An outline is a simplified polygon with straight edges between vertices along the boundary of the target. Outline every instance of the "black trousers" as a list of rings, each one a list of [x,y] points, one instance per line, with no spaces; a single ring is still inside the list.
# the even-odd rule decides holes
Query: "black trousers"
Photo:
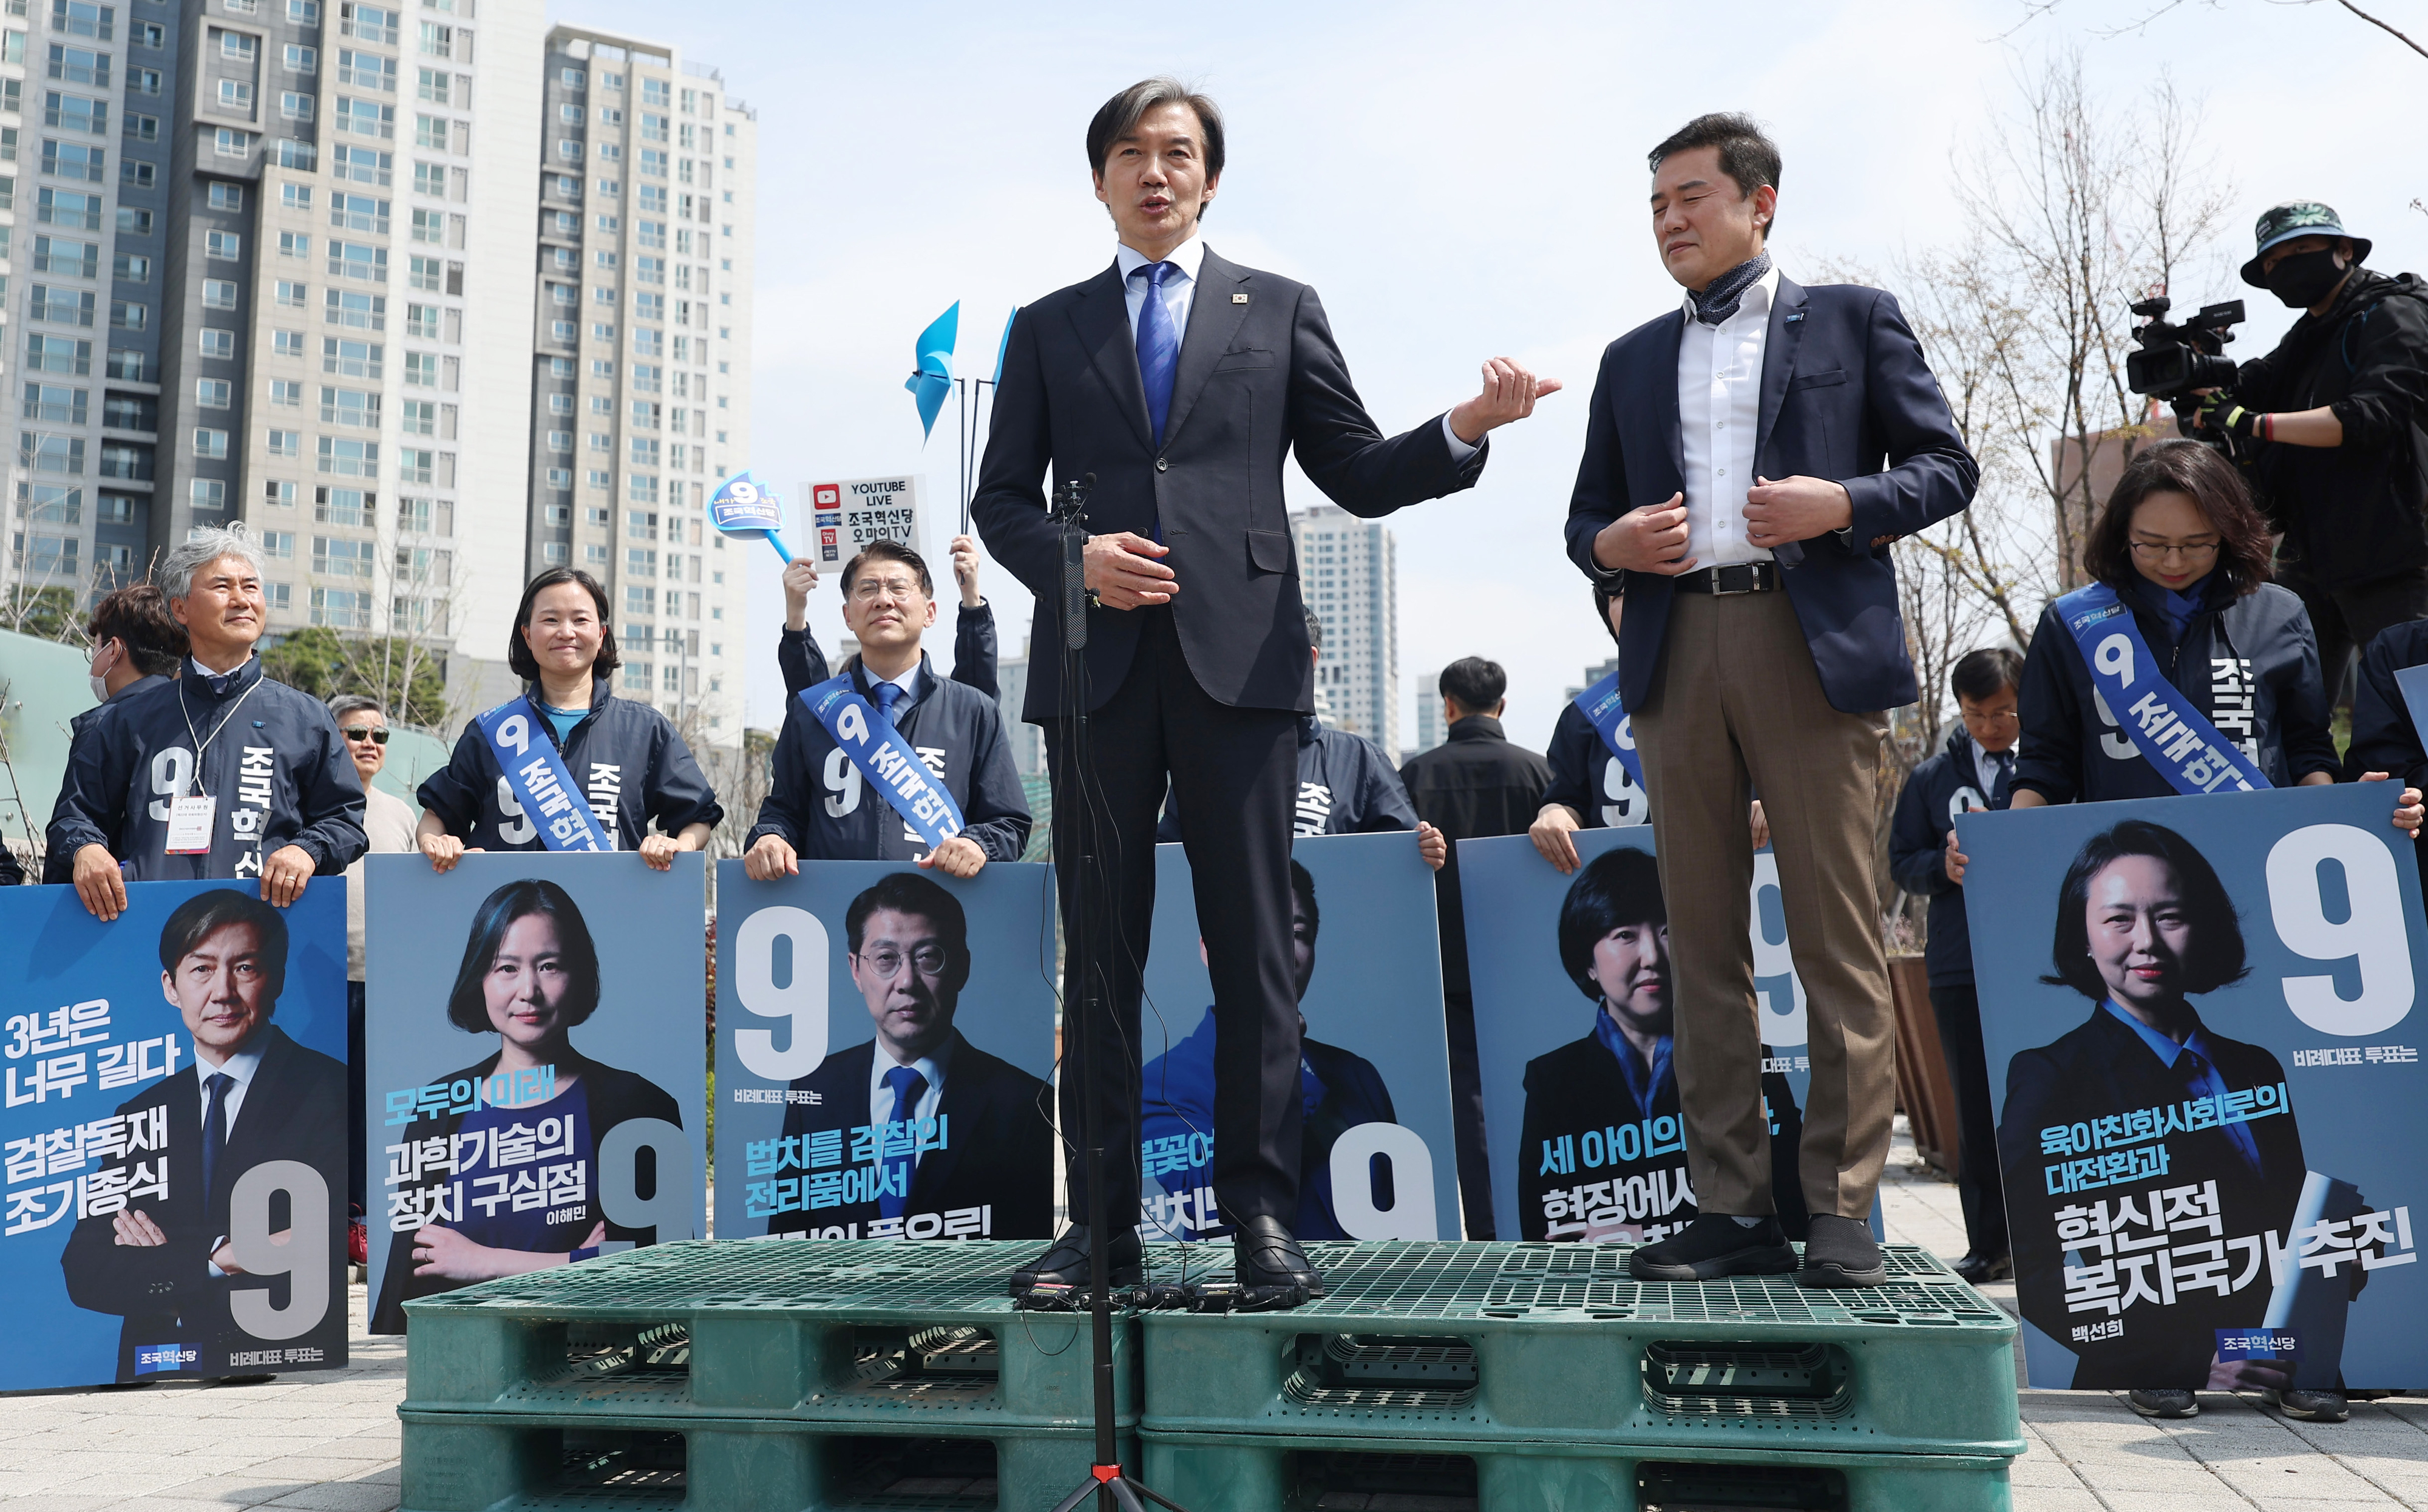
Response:
[[[367,1082],[366,990],[364,981],[348,981],[348,1076],[350,1118],[349,1134],[349,1199],[353,1215],[359,1217],[366,1213],[367,1152]]]
[[[1169,607],[1133,610],[1146,620],[1124,684],[1086,719],[1089,756],[1083,769],[1074,757],[1072,719],[1045,723],[1053,801],[1053,851],[1067,938],[1075,927],[1083,948],[1066,952],[1061,1110],[1073,1222],[1086,1222],[1085,1155],[1078,1142],[1084,1076],[1091,1060],[1100,1093],[1094,1126],[1103,1141],[1107,1220],[1115,1229],[1136,1225],[1140,1211],[1140,997],[1156,891],[1155,834],[1169,775],[1193,879],[1197,917],[1210,972],[1217,1028],[1213,1181],[1219,1206],[1231,1223],[1260,1215],[1293,1223],[1297,1214],[1302,1137],[1301,1034],[1292,971],[1289,858],[1296,791],[1296,713],[1226,706],[1205,692],[1188,667]],[[1193,1005],[1159,1004],[1168,1020],[1193,1011]]]
[[[1472,993],[1445,990],[1448,1051],[1452,1085],[1454,1142],[1465,1233],[1468,1240],[1492,1240],[1496,1235]]]
[[[1957,1182],[1970,1252],[1988,1258],[2006,1257],[2010,1249],[1977,990],[1972,984],[1932,984],[1928,991],[1957,1104],[1960,1175]]]
[[[2308,612],[2320,652],[2322,682],[2333,705],[2349,705],[2353,692],[2348,683],[2358,653],[2381,632],[2393,625],[2428,617],[2428,567],[2416,567],[2386,577],[2340,588],[2325,588],[2310,579],[2303,563],[2287,563],[2277,573],[2277,582],[2298,593]]]

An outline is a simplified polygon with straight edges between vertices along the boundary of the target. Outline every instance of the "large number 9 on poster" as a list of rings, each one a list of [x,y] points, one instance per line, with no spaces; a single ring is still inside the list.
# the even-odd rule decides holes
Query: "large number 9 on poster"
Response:
[[[760,908],[743,921],[734,937],[732,966],[734,995],[746,1011],[763,1017],[790,1020],[791,1028],[784,1049],[776,1048],[772,1030],[739,1028],[734,1033],[735,1053],[749,1073],[768,1080],[787,1082],[814,1071],[822,1062],[827,1047],[829,944],[827,929],[816,915],[793,906]],[[775,944],[779,937],[790,941],[789,982],[779,988],[774,981]]]
[[[252,1166],[239,1176],[231,1192],[229,1208],[229,1249],[237,1270],[249,1279],[263,1279],[285,1275],[289,1279],[288,1304],[284,1309],[271,1306],[271,1289],[238,1287],[228,1293],[229,1315],[249,1336],[265,1340],[281,1340],[305,1335],[323,1322],[330,1300],[332,1268],[330,1199],[326,1182],[312,1165],[293,1160],[269,1160]],[[284,1241],[273,1237],[270,1226],[272,1193],[283,1191],[288,1195],[290,1213]]]
[[[2281,979],[2286,1004],[2299,1020],[2316,1030],[2344,1037],[2379,1033],[2404,1019],[2413,1004],[2415,983],[2394,859],[2384,839],[2351,825],[2317,825],[2290,830],[2271,847],[2265,869],[2273,925],[2282,942],[2296,954],[2321,961],[2355,961],[2360,991],[2354,999],[2340,996],[2333,975],[2287,976]],[[2326,862],[2336,863],[2342,876],[2346,918],[2329,920],[2320,868]]]

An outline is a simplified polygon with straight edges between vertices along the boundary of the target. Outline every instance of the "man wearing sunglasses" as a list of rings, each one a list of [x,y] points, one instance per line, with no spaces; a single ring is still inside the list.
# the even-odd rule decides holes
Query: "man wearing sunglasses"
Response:
[[[390,734],[384,711],[376,699],[348,693],[329,699],[329,708],[360,779],[366,800],[364,828],[369,837],[369,853],[410,853],[416,850],[414,810],[402,799],[376,785],[373,780],[383,767]],[[359,857],[347,869],[350,1122],[350,1198],[355,1214],[365,1211],[365,934],[367,914],[365,863]]]

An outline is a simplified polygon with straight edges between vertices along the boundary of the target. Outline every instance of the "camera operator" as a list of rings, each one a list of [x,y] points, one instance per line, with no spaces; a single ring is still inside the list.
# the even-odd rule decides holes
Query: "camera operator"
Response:
[[[2428,523],[2421,513],[2428,491],[2428,435],[2423,435],[2422,401],[2428,401],[2428,288],[2412,273],[2389,278],[2362,267],[2372,242],[2347,234],[2334,209],[2315,202],[2293,202],[2270,209],[2256,223],[2257,254],[2240,269],[2242,279],[2305,312],[2271,353],[2242,365],[2233,393],[2211,395],[2196,422],[2230,432],[2253,451],[2252,479],[2274,527],[2283,532],[2275,577],[2304,600],[2317,635],[2323,681],[2331,695],[2342,686],[2354,651],[2393,624],[2428,617]]]

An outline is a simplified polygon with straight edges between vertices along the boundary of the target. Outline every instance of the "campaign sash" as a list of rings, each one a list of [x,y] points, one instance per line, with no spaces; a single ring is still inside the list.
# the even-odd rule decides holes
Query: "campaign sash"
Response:
[[[796,695],[803,706],[817,719],[861,774],[931,849],[962,831],[964,821],[956,802],[892,724],[881,719],[854,689],[848,671]]]
[[[540,730],[541,719],[527,697],[511,700],[475,718],[513,794],[549,850],[594,852],[614,849],[550,738]]]
[[[1618,673],[1615,671],[1577,695],[1572,701],[1585,715],[1608,749],[1620,762],[1632,783],[1641,791],[1645,786],[1639,753],[1632,736],[1631,718],[1623,707],[1618,688]]]
[[[2060,598],[2055,606],[2088,666],[2100,698],[2137,751],[2182,795],[2264,790],[2272,786],[2258,767],[2165,679],[2127,607],[2108,584],[2094,583]]]

